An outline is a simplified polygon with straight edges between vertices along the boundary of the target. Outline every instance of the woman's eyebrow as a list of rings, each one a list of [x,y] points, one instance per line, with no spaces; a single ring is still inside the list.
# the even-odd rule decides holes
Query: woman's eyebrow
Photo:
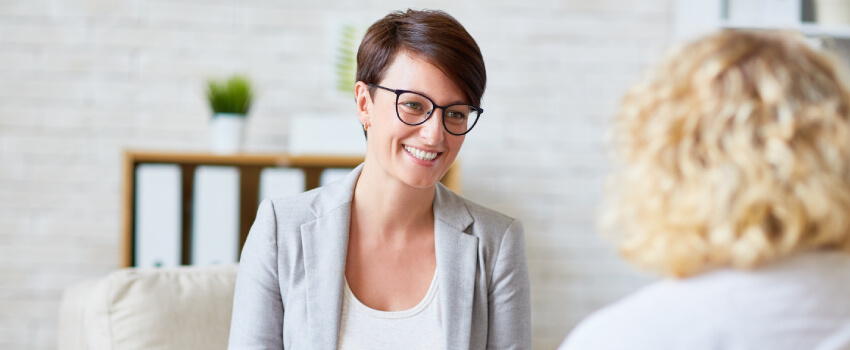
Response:
[[[427,94],[423,92],[416,90],[400,89],[398,90],[402,90],[416,93],[426,97],[431,100],[433,101],[433,98]],[[457,104],[468,104],[472,105],[470,103],[465,101],[466,100],[456,100],[453,102],[451,102],[444,105],[447,106]]]

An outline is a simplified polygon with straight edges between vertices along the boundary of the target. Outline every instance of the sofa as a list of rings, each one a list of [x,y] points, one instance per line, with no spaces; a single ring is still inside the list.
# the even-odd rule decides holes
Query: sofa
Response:
[[[100,279],[84,281],[68,287],[63,293],[60,313],[58,341],[60,350],[110,350],[155,349],[161,350],[226,349],[229,332],[237,265],[225,266],[160,268],[130,268],[118,270]]]

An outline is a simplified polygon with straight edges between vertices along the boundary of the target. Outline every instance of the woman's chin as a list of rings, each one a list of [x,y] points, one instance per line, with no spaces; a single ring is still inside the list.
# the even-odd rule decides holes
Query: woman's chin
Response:
[[[402,182],[411,187],[418,189],[426,189],[434,187],[439,180],[438,178],[430,177],[417,176],[415,177],[412,176],[402,179]]]

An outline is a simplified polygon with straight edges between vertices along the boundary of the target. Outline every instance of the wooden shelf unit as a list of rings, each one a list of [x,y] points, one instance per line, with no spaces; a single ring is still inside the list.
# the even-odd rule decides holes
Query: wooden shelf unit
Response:
[[[302,155],[247,153],[225,155],[206,153],[157,152],[135,151],[125,151],[124,160],[124,185],[123,242],[120,260],[122,268],[135,266],[135,238],[136,168],[142,164],[173,164],[179,166],[181,173],[182,197],[181,206],[181,265],[191,265],[192,239],[192,218],[195,170],[199,166],[229,166],[238,168],[240,174],[239,197],[239,252],[244,244],[254,219],[259,201],[259,191],[260,173],[264,168],[275,167],[301,168],[305,176],[305,191],[318,187],[323,170],[330,168],[354,168],[363,162],[364,158],[359,156]],[[440,181],[454,191],[460,194],[461,186],[459,168],[455,163]]]

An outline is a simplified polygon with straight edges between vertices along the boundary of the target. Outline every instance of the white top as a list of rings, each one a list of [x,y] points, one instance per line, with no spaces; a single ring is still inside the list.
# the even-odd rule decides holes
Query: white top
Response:
[[[367,349],[371,350],[392,349],[441,349],[444,345],[444,340],[440,302],[438,290],[437,274],[436,272],[426,295],[420,303],[411,309],[391,312],[375,310],[361,303],[352,292],[346,280],[345,282],[338,348],[342,350],[356,350]]]
[[[563,350],[586,349],[721,349],[725,350],[738,349],[810,349],[827,350],[850,349],[850,255],[837,252],[813,252],[797,255],[752,271],[720,270],[681,280],[664,280],[646,287],[618,302],[595,313],[581,323],[568,337],[559,349]]]

